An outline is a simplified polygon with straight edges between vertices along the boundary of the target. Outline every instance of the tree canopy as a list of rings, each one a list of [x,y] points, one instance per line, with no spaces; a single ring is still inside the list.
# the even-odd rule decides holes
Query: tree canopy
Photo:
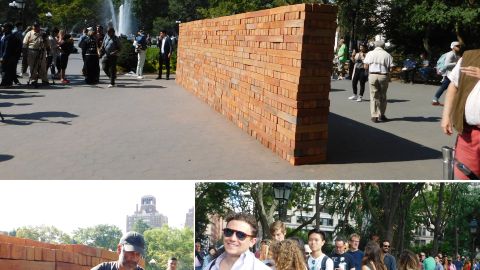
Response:
[[[113,225],[102,224],[93,227],[79,228],[73,232],[73,238],[78,244],[82,244],[90,246],[103,248],[108,250],[115,251],[122,235],[122,231],[117,226]]]

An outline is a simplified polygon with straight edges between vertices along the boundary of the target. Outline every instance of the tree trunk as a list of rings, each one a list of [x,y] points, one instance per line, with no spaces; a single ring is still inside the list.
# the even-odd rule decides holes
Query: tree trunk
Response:
[[[316,215],[315,222],[315,228],[318,229],[320,228],[320,186],[321,188],[320,182],[317,182],[316,187],[315,207],[315,217]]]
[[[256,206],[258,216],[262,229],[262,238],[270,238],[269,231],[269,227],[272,222],[273,224],[273,215],[271,212],[267,214],[266,208],[263,202],[263,188],[264,183],[255,183],[251,185],[251,195],[257,207]],[[272,207],[276,205],[275,201],[272,206]]]
[[[433,245],[432,249],[434,255],[438,253],[439,243],[438,245],[438,240],[441,234],[441,220],[443,208],[444,194],[445,187],[445,183],[442,182],[439,189],[437,206],[435,218],[434,223],[434,234]]]

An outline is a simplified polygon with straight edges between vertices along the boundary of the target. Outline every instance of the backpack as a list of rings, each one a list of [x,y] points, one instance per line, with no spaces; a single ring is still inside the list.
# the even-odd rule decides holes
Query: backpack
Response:
[[[436,69],[437,73],[437,74],[441,75],[445,73],[447,70],[447,66],[445,64],[446,57],[449,52],[442,54],[438,60],[437,61],[435,69]]]
[[[326,270],[326,263],[329,258],[326,254],[325,255],[322,259],[321,263],[321,267],[320,270]]]

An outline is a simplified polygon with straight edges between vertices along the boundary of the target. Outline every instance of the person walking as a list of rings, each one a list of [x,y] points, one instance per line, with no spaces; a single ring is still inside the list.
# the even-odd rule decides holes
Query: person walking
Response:
[[[443,80],[441,85],[436,92],[434,96],[432,101],[432,105],[436,106],[440,105],[439,99],[443,93],[448,87],[451,81],[450,80],[448,76],[451,72],[460,58],[461,50],[461,46],[459,42],[455,41],[450,44],[451,51],[446,54],[444,65],[446,69],[446,70],[441,73],[442,77],[443,75]]]
[[[57,63],[57,67],[59,70],[61,83],[66,84],[70,83],[70,82],[66,77],[66,68],[67,70],[69,56],[73,50],[74,46],[74,42],[70,34],[65,33],[65,30],[60,30],[57,37],[58,49]]]
[[[352,82],[353,95],[347,98],[351,100],[355,100],[358,102],[362,102],[365,89],[365,84],[367,80],[367,75],[365,71],[364,63],[363,62],[367,53],[367,48],[365,44],[361,44],[357,53],[354,49],[352,56],[352,60],[354,64],[354,68]],[[360,83],[360,92],[357,96],[357,87],[359,81]]]
[[[441,126],[444,133],[452,136],[454,128],[458,133],[455,149],[455,159],[468,167],[471,172],[478,177],[480,174],[480,75],[480,49],[474,50],[466,51],[463,56],[457,63],[453,70],[449,73],[448,77],[451,82],[447,91],[442,117]],[[454,176],[461,179],[469,179],[470,177],[460,170],[454,165]]]
[[[166,71],[166,80],[169,80],[170,72],[170,58],[173,51],[173,48],[171,40],[167,35],[165,30],[164,30],[160,32],[159,40],[158,43],[160,47],[159,58],[159,70],[158,77],[155,79],[162,79],[162,74],[163,66],[165,63]]]
[[[10,22],[3,25],[4,34],[1,39],[0,44],[0,61],[1,69],[3,76],[0,85],[10,87],[17,80],[16,75],[17,58],[21,48],[21,42],[13,32],[12,34],[13,26]]]
[[[120,44],[117,36],[115,36],[115,31],[113,27],[109,27],[107,30],[107,34],[101,44],[101,55],[103,56],[102,61],[102,68],[107,76],[110,78],[110,83],[108,86],[109,89],[115,86],[117,58],[120,51]],[[98,32],[97,35],[98,37]]]
[[[384,50],[385,43],[383,40],[375,41],[375,49],[367,53],[364,61],[365,67],[369,72],[369,77],[368,77],[370,89],[370,102],[371,120],[375,123],[389,121],[385,114],[387,106],[387,91],[390,79],[389,76],[390,70],[393,62],[393,58],[389,53]]]

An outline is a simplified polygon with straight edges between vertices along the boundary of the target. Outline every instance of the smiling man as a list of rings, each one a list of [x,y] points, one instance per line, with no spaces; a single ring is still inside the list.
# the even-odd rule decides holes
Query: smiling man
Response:
[[[90,270],[144,270],[138,264],[142,256],[144,256],[145,243],[144,240],[143,235],[133,231],[125,234],[121,239],[117,247],[117,252],[119,255],[118,261],[109,262],[105,262],[98,265]]]
[[[236,213],[226,217],[227,224],[223,231],[224,238],[223,239],[224,247],[225,251],[218,258],[214,260],[208,265],[207,269],[212,270],[238,270],[242,269],[265,270],[270,270],[270,268],[254,257],[256,256],[249,250],[255,245],[257,240],[256,236],[258,228],[257,226],[257,222],[252,215],[245,213]]]

